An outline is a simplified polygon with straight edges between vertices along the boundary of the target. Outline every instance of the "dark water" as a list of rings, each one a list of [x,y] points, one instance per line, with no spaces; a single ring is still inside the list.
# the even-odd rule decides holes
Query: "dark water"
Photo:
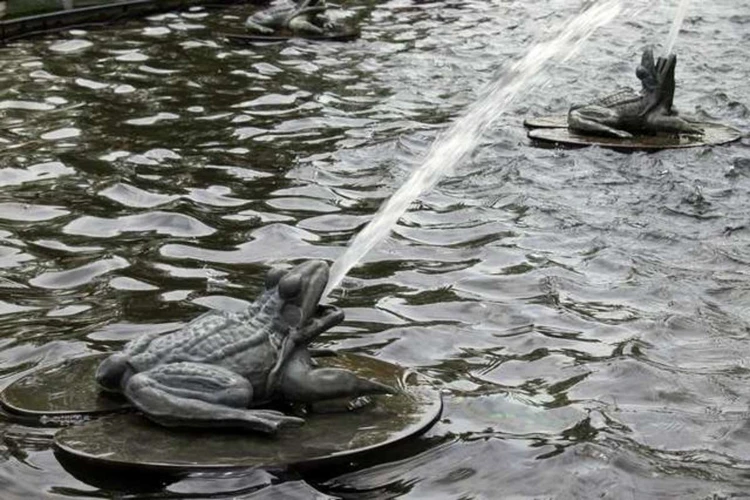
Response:
[[[156,497],[319,498],[720,498],[745,496],[750,489],[750,208],[750,139],[729,146],[628,155],[600,149],[558,150],[531,147],[520,124],[525,116],[564,112],[570,104],[636,81],[632,73],[644,44],[664,43],[676,6],[657,1],[638,18],[622,17],[596,34],[575,59],[551,68],[544,85],[513,105],[471,159],[415,205],[390,236],[356,268],[332,300],[346,311],[347,321],[322,339],[326,346],[368,354],[421,371],[445,388],[445,418],[419,442],[387,463],[331,478],[280,476],[264,472],[193,476],[162,488]],[[250,47],[226,46],[212,31],[236,27],[252,7],[161,16],[100,31],[74,32],[0,48],[0,387],[33,370],[86,352],[113,350],[140,333],[175,329],[209,307],[235,307],[255,297],[267,266],[315,257],[334,260],[387,196],[405,180],[438,132],[470,102],[504,63],[511,61],[580,8],[579,2],[396,1],[347,4],[365,20],[362,39],[348,44],[293,43]],[[678,45],[678,108],[748,131],[750,4],[747,0],[692,2]],[[114,489],[82,482],[64,469],[52,453],[49,431],[0,421],[0,485],[2,498],[114,497]]]

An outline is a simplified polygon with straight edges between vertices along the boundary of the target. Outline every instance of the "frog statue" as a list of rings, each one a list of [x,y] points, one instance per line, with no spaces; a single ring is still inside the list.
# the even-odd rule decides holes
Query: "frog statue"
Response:
[[[338,307],[318,305],[330,277],[328,266],[324,261],[310,260],[287,271],[276,268],[267,273],[264,292],[248,308],[240,312],[208,311],[177,331],[165,335],[147,334],[129,342],[122,351],[105,359],[96,370],[96,381],[105,390],[121,393],[148,418],[161,425],[177,427],[237,427],[271,434],[286,426],[303,424],[303,419],[258,406],[275,401],[305,403],[341,398],[355,398],[366,395],[396,393],[395,389],[381,383],[364,379],[345,369],[318,367],[307,345],[315,338],[344,319],[344,313]]]
[[[636,134],[676,133],[703,134],[702,128],[678,116],[673,106],[675,87],[675,75],[676,57],[673,53],[667,57],[659,57],[655,63],[652,49],[648,48],[643,52],[640,66],[636,69],[636,75],[642,83],[641,93],[637,93],[629,88],[597,100],[589,104],[572,106],[568,114],[568,127],[572,130],[592,134],[629,138]]]
[[[286,1],[255,13],[246,20],[245,27],[266,35],[271,35],[278,31],[288,30],[294,33],[305,33],[317,35],[324,35],[327,31],[331,31],[335,28],[324,15],[326,9],[325,0],[301,0],[297,1]]]

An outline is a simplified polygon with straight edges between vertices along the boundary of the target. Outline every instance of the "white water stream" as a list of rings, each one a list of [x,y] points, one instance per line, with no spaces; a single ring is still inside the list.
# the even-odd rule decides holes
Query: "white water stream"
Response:
[[[672,52],[679,32],[686,14],[689,2],[689,0],[681,0],[675,17],[672,24],[668,37],[664,52],[665,57],[669,56]]]
[[[436,139],[423,162],[379,210],[371,221],[353,240],[343,255],[334,263],[324,296],[328,295],[363,257],[370,250],[385,237],[414,200],[431,188],[454,167],[464,161],[477,146],[484,132],[507,108],[514,99],[531,88],[534,79],[551,60],[565,60],[572,56],[598,28],[612,21],[622,11],[622,2],[618,0],[606,0],[595,4],[565,24],[563,29],[553,40],[534,45],[524,57],[515,63],[483,92],[481,97],[464,112],[445,133]]]

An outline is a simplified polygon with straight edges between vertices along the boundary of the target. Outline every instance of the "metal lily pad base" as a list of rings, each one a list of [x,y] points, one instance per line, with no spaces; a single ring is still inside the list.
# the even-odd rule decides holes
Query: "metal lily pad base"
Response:
[[[567,129],[567,115],[550,116],[527,119],[523,124],[530,129],[527,136],[534,140],[558,145],[577,146],[597,146],[627,150],[654,150],[674,148],[684,148],[701,146],[726,144],[740,139],[742,135],[740,131],[728,126],[706,122],[697,122],[704,130],[704,134],[700,135],[676,134],[660,134],[653,136],[644,135],[626,139],[585,134]]]
[[[243,43],[284,42],[296,38],[301,38],[314,41],[330,41],[343,42],[355,40],[360,36],[360,32],[356,29],[351,31],[345,31],[323,35],[304,35],[289,33],[281,33],[273,35],[240,34],[234,33],[219,33],[220,36],[232,42],[239,43]]]
[[[542,128],[567,128],[567,115],[552,115],[550,116],[545,116],[529,118],[524,121],[524,126],[531,129]]]
[[[11,415],[17,415],[27,421],[34,419],[40,424],[58,424],[62,425],[80,422],[89,417],[116,412],[131,407],[124,398],[104,393],[94,384],[94,374],[98,365],[106,355],[94,355],[74,359],[52,366],[40,369],[13,382],[0,393],[0,405]]]
[[[430,388],[415,374],[408,374],[400,367],[372,358],[350,354],[318,357],[320,365],[340,367],[355,371],[361,376],[402,388],[404,393],[373,397],[364,405],[361,400],[335,402],[313,407],[305,417],[305,426],[280,431],[275,437],[240,431],[171,429],[158,426],[134,411],[92,418],[97,415],[124,409],[126,402],[114,405],[100,398],[93,382],[93,371],[102,356],[80,358],[22,378],[3,392],[4,405],[17,413],[69,417],[77,414],[86,422],[60,430],[55,436],[56,451],[67,459],[83,461],[91,465],[145,470],[164,473],[240,468],[260,466],[285,468],[291,466],[313,467],[343,463],[423,433],[436,422],[442,411],[442,401],[439,392]],[[42,383],[60,380],[46,389]],[[36,395],[25,394],[26,389],[32,390]]]

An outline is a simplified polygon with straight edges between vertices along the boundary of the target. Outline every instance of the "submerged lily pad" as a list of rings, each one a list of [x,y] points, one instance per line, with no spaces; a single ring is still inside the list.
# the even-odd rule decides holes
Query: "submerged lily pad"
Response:
[[[239,43],[283,42],[296,38],[302,38],[314,41],[333,41],[342,42],[356,40],[360,35],[359,30],[344,30],[340,32],[334,32],[322,35],[308,34],[285,32],[269,35],[230,33],[219,33],[218,35],[232,42]]]
[[[705,122],[695,122],[704,129],[703,135],[673,134],[643,135],[630,138],[623,138],[611,137],[588,134],[567,129],[567,115],[556,115],[527,119],[523,124],[528,128],[533,129],[528,132],[529,138],[544,142],[548,142],[560,145],[583,146],[593,145],[612,148],[638,150],[648,149],[653,150],[675,148],[683,148],[724,144],[738,140],[742,135],[739,130],[721,124]]]
[[[131,406],[124,398],[102,392],[94,382],[94,374],[98,365],[106,355],[93,355],[74,359],[35,371],[11,384],[0,393],[0,405],[10,413],[26,417],[35,417],[42,423],[74,423],[84,417],[111,413]]]
[[[140,414],[134,412],[109,415],[59,431],[54,438],[57,451],[72,459],[80,459],[97,465],[136,468],[168,472],[240,468],[256,466],[281,467],[292,465],[318,465],[351,460],[356,456],[403,440],[422,433],[436,422],[442,412],[442,400],[438,392],[422,384],[416,374],[409,375],[400,367],[376,359],[350,354],[320,357],[320,365],[340,367],[355,371],[361,376],[377,380],[404,389],[400,394],[371,397],[366,405],[351,405],[347,400],[339,404],[314,406],[302,427],[281,430],[276,436],[239,431],[209,429],[203,430],[166,428],[153,423]],[[75,394],[88,394],[88,398],[63,398],[64,404],[53,405],[56,409],[66,408],[69,413],[89,415],[93,412],[112,411],[112,406],[99,407],[100,400],[91,396],[98,391],[93,381],[93,369],[102,357],[95,356],[60,365],[57,372],[60,379],[67,379],[67,390]],[[12,390],[18,399],[21,387],[44,393],[48,390],[37,384],[25,384]],[[49,393],[27,398],[38,398],[47,404],[52,399]],[[58,384],[54,393],[59,393],[64,384]],[[50,377],[36,377],[35,382]],[[45,407],[36,403],[35,408]]]

